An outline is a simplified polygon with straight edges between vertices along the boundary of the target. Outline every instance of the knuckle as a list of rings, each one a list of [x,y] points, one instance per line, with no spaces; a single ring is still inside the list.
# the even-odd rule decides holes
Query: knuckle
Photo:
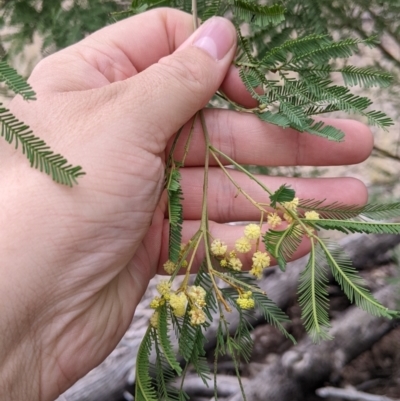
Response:
[[[178,80],[180,84],[184,85],[194,91],[204,85],[206,78],[206,69],[202,67],[201,63],[199,61],[189,57],[185,59],[181,57],[177,56],[169,57],[161,59],[159,63],[163,66],[163,71],[171,77]]]

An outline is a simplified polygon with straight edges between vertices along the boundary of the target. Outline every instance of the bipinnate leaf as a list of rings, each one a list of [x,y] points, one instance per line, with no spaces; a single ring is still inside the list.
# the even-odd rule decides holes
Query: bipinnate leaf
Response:
[[[178,168],[174,168],[171,172],[167,184],[168,203],[169,223],[169,260],[175,263],[178,261],[180,255],[182,238],[182,233],[183,211],[182,205],[183,195],[180,182],[181,178],[181,175]]]
[[[366,287],[365,281],[361,277],[353,266],[351,261],[342,249],[335,243],[318,239],[319,243],[325,255],[328,264],[334,277],[350,301],[351,302],[355,302],[357,306],[373,315],[385,317],[390,319],[398,315],[398,312],[389,310],[373,297],[370,292]]]
[[[284,20],[285,9],[282,5],[276,4],[271,6],[258,4],[256,1],[246,0],[233,0],[233,11],[235,17],[243,22],[251,23],[257,25],[261,26],[274,25],[278,24]]]
[[[299,301],[302,312],[301,316],[305,327],[313,342],[319,342],[322,340],[328,340],[332,338],[329,334],[330,325],[328,312],[329,304],[328,293],[327,289],[328,283],[326,264],[326,258],[321,248],[318,243],[311,242],[311,250],[307,264],[300,276],[299,285]]]
[[[303,231],[302,227],[296,224],[292,224],[284,230],[280,231],[272,230],[267,231],[263,238],[264,243],[267,251],[276,259],[281,270],[285,272],[287,262],[290,260],[302,241]]]
[[[326,203],[326,200],[300,199],[298,207],[304,211],[316,211],[325,219],[342,220],[353,219],[357,217],[378,220],[382,220],[400,217],[400,202],[397,202],[385,204],[367,204],[363,206],[357,205],[348,205],[338,202]]]
[[[379,222],[371,221],[373,222],[357,221],[336,220],[332,219],[321,219],[317,220],[303,220],[309,224],[329,230],[333,230],[340,231],[346,233],[353,233],[382,234],[400,234],[400,224],[396,223]]]
[[[170,339],[169,334],[168,322],[169,318],[166,303],[158,309],[158,332],[160,344],[164,355],[166,360],[171,367],[179,376],[182,372],[182,370],[179,363],[176,359],[176,354],[174,350]]]
[[[8,63],[4,61],[0,61],[0,82],[4,82],[7,87],[11,89],[14,93],[22,96],[24,100],[36,100],[36,95],[32,88],[21,75],[19,75],[15,69],[8,65]]]
[[[159,401],[155,390],[152,383],[152,379],[149,373],[150,366],[149,359],[151,351],[152,345],[152,334],[153,328],[149,327],[139,347],[138,354],[137,352],[135,383],[135,401]]]

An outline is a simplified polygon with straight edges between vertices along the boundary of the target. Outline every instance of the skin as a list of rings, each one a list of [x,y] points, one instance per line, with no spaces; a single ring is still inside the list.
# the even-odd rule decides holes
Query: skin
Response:
[[[40,401],[52,400],[107,357],[127,330],[139,301],[153,276],[162,272],[162,265],[167,258],[168,224],[166,217],[166,198],[163,194],[164,164],[174,133],[208,102],[214,92],[220,87],[235,101],[248,106],[251,102],[231,65],[236,45],[234,28],[227,20],[218,19],[193,34],[192,17],[176,10],[157,9],[118,23],[99,31],[77,44],[44,59],[33,71],[29,81],[37,93],[37,101],[28,103],[16,98],[11,105],[11,111],[26,123],[57,152],[67,156],[72,164],[82,164],[87,174],[74,189],[54,184],[46,175],[30,168],[23,156],[8,145],[0,148],[0,260],[0,399]],[[338,165],[358,163],[368,156],[372,148],[372,137],[368,128],[357,122],[346,120],[328,121],[346,132],[346,140],[339,144],[265,124],[255,117],[225,110],[207,109],[205,115],[212,143],[240,163],[267,165]],[[258,215],[235,190],[217,168],[210,167],[209,208],[212,235],[223,239],[231,245],[242,233],[238,227],[226,226],[225,222],[258,219]],[[273,190],[283,183],[291,184],[300,198],[312,198],[356,204],[366,203],[367,192],[363,183],[351,178],[307,179],[259,178]],[[200,128],[196,124],[191,153],[182,172],[185,220],[183,230],[185,241],[198,229],[201,209],[204,144]],[[217,31],[217,58],[200,47],[199,34],[205,30],[208,37]],[[237,181],[255,199],[260,201],[266,197],[257,187],[238,172],[233,172]],[[306,242],[297,256],[308,252]],[[178,147],[177,158],[184,151]]]

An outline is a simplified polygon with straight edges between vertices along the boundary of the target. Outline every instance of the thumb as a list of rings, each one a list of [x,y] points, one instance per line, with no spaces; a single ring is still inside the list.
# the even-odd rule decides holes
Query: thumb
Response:
[[[157,144],[165,147],[169,138],[199,110],[205,106],[213,95],[217,91],[229,69],[236,50],[236,34],[235,29],[231,22],[221,17],[216,17],[207,21],[184,42],[174,53],[161,59],[142,72],[125,81],[123,93],[119,93],[120,104],[125,115],[130,115],[135,125],[143,123],[144,129],[137,134],[156,139]]]

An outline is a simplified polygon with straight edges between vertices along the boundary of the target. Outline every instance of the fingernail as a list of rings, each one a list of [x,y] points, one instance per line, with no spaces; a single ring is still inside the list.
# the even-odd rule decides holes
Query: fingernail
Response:
[[[193,45],[207,52],[214,60],[221,60],[233,46],[236,36],[234,29],[229,21],[220,17],[214,17],[204,23],[195,33]]]

